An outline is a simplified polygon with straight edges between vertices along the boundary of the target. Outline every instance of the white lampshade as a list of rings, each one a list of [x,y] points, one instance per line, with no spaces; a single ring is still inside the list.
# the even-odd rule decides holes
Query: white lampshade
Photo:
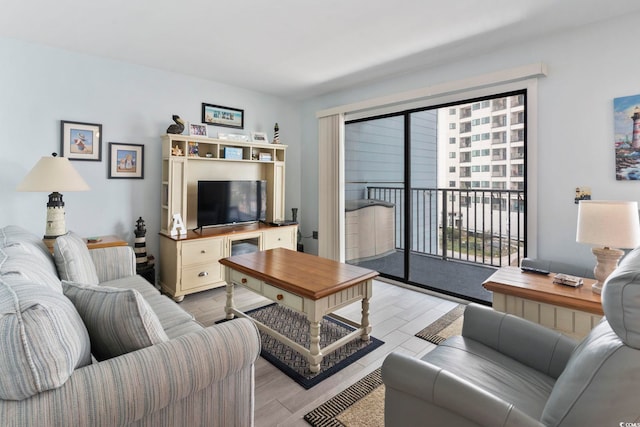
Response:
[[[634,248],[640,244],[640,222],[638,210],[638,205],[636,201],[605,201],[585,200],[579,202],[576,241],[582,243],[598,246],[623,249]]]
[[[89,187],[82,177],[73,167],[67,158],[52,156],[41,158],[18,186],[16,191],[39,192],[56,192],[79,191],[88,191]]]

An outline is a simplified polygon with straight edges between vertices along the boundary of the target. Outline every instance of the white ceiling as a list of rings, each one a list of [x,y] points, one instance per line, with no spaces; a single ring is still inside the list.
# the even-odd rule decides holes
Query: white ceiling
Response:
[[[497,47],[640,10],[640,0],[295,0],[99,0],[3,0],[0,15],[0,35],[172,71],[284,97],[301,99],[423,67],[433,66],[460,56],[482,53]]]

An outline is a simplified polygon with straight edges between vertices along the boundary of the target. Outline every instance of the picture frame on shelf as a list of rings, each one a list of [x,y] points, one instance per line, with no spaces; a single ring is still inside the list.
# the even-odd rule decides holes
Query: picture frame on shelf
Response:
[[[244,110],[205,103],[202,103],[202,123],[210,125],[220,126],[232,128],[243,129],[244,127]]]
[[[190,123],[189,124],[189,135],[192,136],[197,136],[208,137],[208,128],[206,124]]]
[[[92,123],[76,122],[61,120],[61,147],[60,152],[62,157],[66,157],[70,160],[95,161],[102,161],[102,125]]]
[[[249,141],[249,137],[247,135],[241,134],[218,133],[218,139],[223,140],[238,141],[243,142],[247,142]]]
[[[269,143],[269,139],[266,133],[264,132],[251,132],[251,140],[254,142],[266,143],[265,144]]]
[[[140,144],[129,144],[109,142],[109,166],[108,179],[144,179],[144,145]]]

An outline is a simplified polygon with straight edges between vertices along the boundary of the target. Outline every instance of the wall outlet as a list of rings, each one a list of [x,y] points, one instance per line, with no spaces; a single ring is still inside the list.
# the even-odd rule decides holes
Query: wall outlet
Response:
[[[318,231],[313,231],[312,234],[312,238],[317,240],[318,238]]]

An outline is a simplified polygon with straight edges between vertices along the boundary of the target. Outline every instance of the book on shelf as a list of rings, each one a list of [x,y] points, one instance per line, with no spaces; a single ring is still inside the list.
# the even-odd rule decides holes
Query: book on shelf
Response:
[[[581,286],[583,283],[583,279],[579,277],[561,273],[559,273],[554,276],[553,283],[575,287]]]

